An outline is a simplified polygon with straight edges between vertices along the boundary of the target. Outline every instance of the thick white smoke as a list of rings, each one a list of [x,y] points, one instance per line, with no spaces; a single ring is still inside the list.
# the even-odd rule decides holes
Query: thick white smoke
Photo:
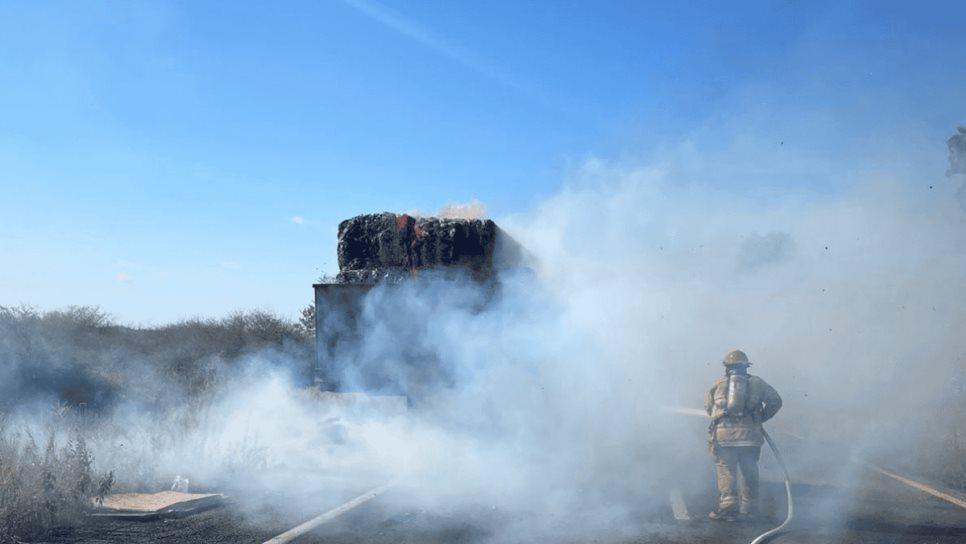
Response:
[[[499,223],[532,254],[533,273],[507,273],[493,298],[471,283],[426,280],[374,290],[368,297],[358,349],[345,357],[393,362],[398,379],[414,379],[412,365],[401,360],[400,345],[418,345],[429,361],[442,363],[450,385],[420,392],[422,397],[406,420],[371,420],[354,428],[357,449],[383,473],[401,475],[427,501],[482,503],[558,515],[579,510],[595,513],[586,529],[628,518],[667,499],[650,492],[711,474],[693,473],[704,447],[701,425],[662,412],[662,406],[700,407],[706,386],[721,372],[720,357],[734,347],[746,350],[756,365],[752,370],[770,381],[786,399],[785,407],[770,427],[800,441],[787,444],[800,471],[819,470],[831,481],[849,482],[851,450],[873,460],[889,455],[921,464],[940,462],[945,433],[957,424],[943,415],[962,401],[956,385],[966,342],[957,329],[966,317],[958,278],[966,267],[963,215],[951,193],[918,191],[919,183],[877,179],[857,180],[851,189],[824,196],[773,198],[765,205],[760,198],[696,185],[680,185],[660,168],[629,167],[592,160],[560,193],[529,214],[504,219]],[[838,448],[838,459],[823,458],[831,444]]]
[[[945,433],[956,424],[944,415],[961,404],[962,356],[966,343],[958,327],[966,321],[960,280],[966,265],[964,217],[951,188],[921,192],[922,180],[862,179],[836,193],[763,197],[676,180],[667,165],[646,168],[589,160],[553,198],[528,213],[497,220],[530,254],[532,270],[506,272],[494,293],[469,281],[423,279],[374,289],[365,300],[360,342],[342,355],[350,366],[361,360],[384,360],[398,380],[430,380],[407,415],[382,411],[353,415],[295,388],[251,358],[215,404],[188,418],[181,435],[169,431],[177,416],[118,412],[118,434],[99,443],[98,462],[118,471],[119,482],[150,456],[155,474],[187,474],[198,480],[316,497],[300,515],[312,514],[324,496],[343,491],[331,478],[402,479],[411,493],[406,498],[428,504],[491,504],[505,510],[543,513],[525,519],[545,520],[574,511],[588,512],[580,525],[590,533],[664,504],[668,487],[712,476],[704,454],[703,422],[666,413],[662,406],[700,407],[705,389],[721,371],[721,355],[737,347],[750,353],[755,372],[777,387],[786,405],[769,427],[801,441],[787,444],[792,451],[830,443],[873,459],[888,454],[922,466],[941,462]],[[800,471],[817,470],[845,482],[850,469],[839,460],[823,459],[820,452],[791,456]],[[436,374],[429,376],[401,355],[401,346],[417,346]]]

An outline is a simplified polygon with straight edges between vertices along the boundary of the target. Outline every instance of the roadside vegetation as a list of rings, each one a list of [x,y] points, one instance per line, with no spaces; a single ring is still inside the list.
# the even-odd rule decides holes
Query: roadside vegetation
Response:
[[[50,435],[45,446],[39,445],[31,433],[24,431],[12,431],[0,424],[0,543],[17,542],[21,539],[37,537],[54,528],[69,526],[81,522],[85,514],[111,490],[114,482],[113,472],[97,473],[93,465],[94,459],[83,436],[75,435],[69,437],[64,445],[59,446],[56,435]]]
[[[42,312],[30,307],[0,307],[0,408],[3,412],[27,401],[43,400],[48,404],[64,403],[96,412],[122,401],[160,404],[206,400],[218,384],[229,380],[248,356],[258,354],[262,362],[286,368],[297,383],[312,383],[312,348],[310,333],[302,325],[263,311],[237,312],[220,319],[196,318],[156,327],[135,327],[118,324],[98,308],[78,307]]]
[[[220,319],[196,318],[156,327],[135,327],[119,324],[98,308],[76,307],[52,311],[0,306],[0,544],[38,539],[45,534],[81,522],[107,492],[133,490],[140,483],[123,479],[158,477],[153,464],[132,454],[130,441],[123,447],[129,454],[115,456],[110,448],[97,448],[93,445],[110,443],[112,437],[135,433],[116,420],[115,408],[122,414],[143,413],[158,415],[158,428],[138,431],[158,435],[137,437],[147,452],[202,424],[203,415],[220,392],[230,389],[236,375],[273,368],[287,373],[295,384],[311,385],[314,356],[311,332],[302,325],[262,311],[237,312]]]

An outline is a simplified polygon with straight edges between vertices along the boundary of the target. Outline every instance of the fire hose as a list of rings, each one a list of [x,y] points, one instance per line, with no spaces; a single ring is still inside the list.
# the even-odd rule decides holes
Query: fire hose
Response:
[[[787,507],[787,514],[785,520],[778,526],[756,537],[750,544],[762,544],[768,541],[775,536],[785,531],[790,524],[793,518],[793,500],[789,473],[786,465],[778,449],[769,434],[762,428],[763,435],[780,466],[784,475],[784,484],[786,493]]]

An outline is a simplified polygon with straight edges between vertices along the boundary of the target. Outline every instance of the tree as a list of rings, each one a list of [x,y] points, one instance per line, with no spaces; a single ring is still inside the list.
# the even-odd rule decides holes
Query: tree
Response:
[[[307,337],[315,337],[316,309],[314,303],[304,307],[301,311],[301,315],[299,319],[299,330]]]

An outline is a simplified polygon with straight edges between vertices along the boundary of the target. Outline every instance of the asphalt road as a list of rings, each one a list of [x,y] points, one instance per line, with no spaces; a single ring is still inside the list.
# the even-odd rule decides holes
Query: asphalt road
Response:
[[[757,535],[777,525],[785,517],[784,489],[778,481],[762,482],[762,518],[754,522],[714,522],[705,516],[714,506],[715,497],[710,478],[704,478],[691,485],[660,490],[666,498],[662,505],[634,513],[633,507],[609,520],[585,511],[561,512],[549,517],[535,512],[502,510],[498,505],[447,505],[421,506],[412,489],[400,486],[319,528],[298,543],[360,544],[511,543],[554,542],[709,544],[748,543]],[[842,487],[806,483],[794,485],[796,520],[790,531],[774,540],[780,543],[862,543],[913,544],[966,543],[966,510],[869,471],[854,486]],[[116,521],[94,521],[76,529],[55,532],[41,542],[98,544],[131,543],[261,543],[306,520],[305,514],[294,514],[290,504],[311,505],[312,497],[265,496],[258,502],[233,503],[186,518],[146,522]],[[319,514],[368,489],[369,483],[317,503]]]
[[[647,543],[682,544],[743,544],[782,522],[786,514],[785,495],[778,466],[767,451],[762,457],[762,516],[754,522],[715,522],[706,517],[716,504],[712,467],[704,452],[695,451],[641,485],[640,491],[608,502],[623,507],[606,511],[580,506],[552,511],[518,507],[512,510],[501,504],[475,504],[469,499],[427,501],[413,484],[402,484],[296,540],[300,543],[357,544],[434,544],[438,543],[503,544],[543,542],[614,544]],[[791,443],[786,456],[794,475],[795,521],[788,532],[774,539],[775,543],[916,544],[966,543],[966,510],[887,477],[851,460],[835,446],[824,450]],[[302,495],[249,492],[218,508],[185,518],[145,522],[94,520],[78,528],[56,531],[40,542],[55,544],[186,543],[262,543],[385,482],[373,476],[366,481],[342,478],[315,485],[300,485]],[[314,489],[329,488],[325,496],[313,496]],[[791,437],[779,437],[781,443],[790,443]]]

